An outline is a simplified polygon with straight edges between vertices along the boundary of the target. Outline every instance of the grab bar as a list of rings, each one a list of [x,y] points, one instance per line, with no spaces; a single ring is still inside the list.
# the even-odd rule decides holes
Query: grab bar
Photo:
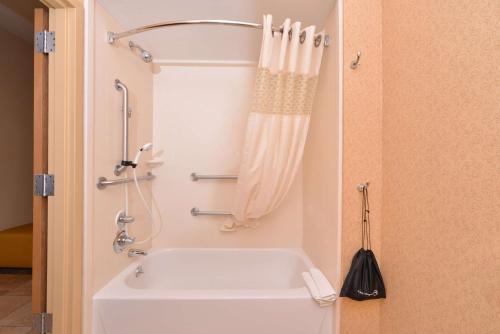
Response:
[[[129,108],[129,94],[127,86],[122,82],[118,79],[115,80],[115,89],[122,92],[122,114],[123,112],[122,121],[122,160],[115,166],[114,175],[119,176],[128,166],[132,166],[132,161],[129,161],[128,153],[129,147],[129,119],[131,115],[131,111]]]
[[[134,182],[134,178],[125,178],[119,179],[109,180],[105,177],[99,177],[96,185],[98,189],[105,189],[107,186],[121,184],[127,183]],[[141,176],[136,179],[139,181],[153,180],[157,177],[150,172],[148,172],[145,176]]]
[[[237,180],[239,176],[235,175],[208,175],[198,174],[194,172],[189,176],[191,176],[191,180],[195,182],[196,181],[203,179],[226,180]]]
[[[196,207],[193,207],[190,212],[192,216],[208,215],[209,216],[229,216],[233,215],[229,212],[221,211],[203,211]]]

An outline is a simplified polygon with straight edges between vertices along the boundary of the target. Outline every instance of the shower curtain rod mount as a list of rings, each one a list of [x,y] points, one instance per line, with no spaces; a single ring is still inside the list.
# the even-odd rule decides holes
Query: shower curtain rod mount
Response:
[[[140,27],[118,33],[108,31],[107,38],[109,44],[113,44],[117,40],[129,36],[165,27],[196,24],[207,25],[223,25],[245,27],[259,29],[263,29],[263,25],[255,23],[229,20],[186,20],[184,21],[170,21],[153,24]],[[325,47],[329,47],[331,39],[329,35],[325,35],[323,43]],[[276,32],[283,33],[283,28],[273,26],[271,31]],[[315,38],[315,45],[318,46],[321,41],[321,36],[317,35]]]

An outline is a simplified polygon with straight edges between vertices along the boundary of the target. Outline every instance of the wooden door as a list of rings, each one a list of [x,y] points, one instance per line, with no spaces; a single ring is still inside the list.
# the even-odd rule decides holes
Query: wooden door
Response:
[[[48,171],[48,55],[34,51],[34,139],[33,174],[46,174]],[[34,314],[39,313],[45,313],[47,305],[47,231],[48,209],[48,201],[47,197],[37,196],[33,196],[33,264],[32,287],[32,310]],[[44,30],[48,30],[49,22],[48,10],[45,8],[36,8],[34,15],[34,29],[36,33]]]

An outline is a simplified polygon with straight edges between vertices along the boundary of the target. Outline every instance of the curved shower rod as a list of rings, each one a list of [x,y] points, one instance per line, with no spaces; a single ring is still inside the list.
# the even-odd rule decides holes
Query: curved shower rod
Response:
[[[147,25],[122,32],[118,33],[112,32],[108,32],[107,37],[109,44],[113,44],[116,40],[129,36],[157,29],[162,28],[173,26],[184,25],[198,24],[209,25],[221,25],[236,26],[253,28],[258,29],[263,29],[263,25],[255,23],[239,21],[225,20],[186,20],[184,21],[170,21]],[[330,44],[330,35],[325,35],[323,44],[327,48]],[[283,28],[273,26],[271,31],[276,32],[283,33]],[[319,36],[315,37],[315,41]]]

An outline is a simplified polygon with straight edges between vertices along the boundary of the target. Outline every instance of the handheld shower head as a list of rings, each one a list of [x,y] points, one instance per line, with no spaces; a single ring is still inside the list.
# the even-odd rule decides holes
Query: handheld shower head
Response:
[[[153,144],[151,143],[147,143],[143,145],[140,149],[140,151],[149,151],[153,146]]]
[[[139,149],[134,159],[133,164],[133,168],[136,168],[143,152],[149,151],[153,146],[153,144],[151,143],[146,143]]]
[[[144,49],[139,45],[133,42],[134,41],[129,41],[129,46],[131,50],[137,49],[140,51],[140,55],[143,61],[147,63],[148,63],[152,62],[153,58],[152,54],[148,51]]]

